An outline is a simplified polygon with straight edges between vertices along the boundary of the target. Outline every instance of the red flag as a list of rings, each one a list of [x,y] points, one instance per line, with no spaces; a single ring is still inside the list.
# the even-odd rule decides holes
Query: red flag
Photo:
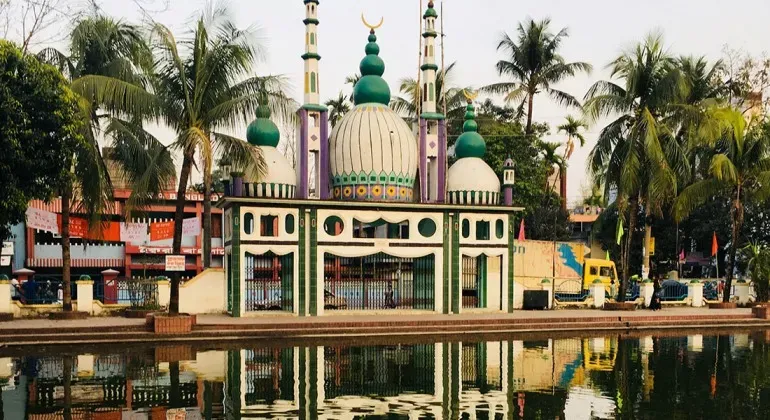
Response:
[[[717,238],[715,232],[713,233],[712,246],[712,256],[716,256],[718,252],[718,247]]]
[[[518,237],[518,241],[525,241],[525,228],[524,219],[522,219],[520,225],[520,227]]]

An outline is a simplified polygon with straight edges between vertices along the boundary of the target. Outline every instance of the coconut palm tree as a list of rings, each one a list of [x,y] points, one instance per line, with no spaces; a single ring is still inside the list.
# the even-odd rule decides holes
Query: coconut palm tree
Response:
[[[535,95],[542,92],[547,94],[561,106],[580,107],[579,101],[569,94],[551,86],[579,73],[591,73],[592,65],[585,62],[576,62],[568,63],[559,53],[560,45],[568,35],[568,29],[564,28],[554,35],[550,30],[550,18],[537,22],[531,19],[519,24],[516,39],[504,33],[497,47],[498,51],[504,51],[508,56],[495,65],[500,76],[509,76],[513,81],[496,83],[482,89],[491,93],[504,94],[507,102],[521,102],[520,109],[527,104],[527,122],[525,132],[532,135],[533,104]]]
[[[228,157],[233,166],[254,180],[265,174],[265,165],[261,149],[227,133],[228,130],[242,129],[253,117],[259,104],[267,106],[281,118],[290,120],[298,105],[283,93],[284,79],[279,76],[256,76],[252,74],[255,61],[262,56],[262,50],[253,40],[252,31],[239,29],[234,24],[226,8],[209,6],[197,17],[191,30],[179,40],[163,25],[155,24],[151,27],[155,64],[153,72],[144,76],[149,81],[146,89],[115,79],[98,76],[85,76],[74,85],[78,90],[97,99],[101,107],[130,115],[137,119],[158,121],[173,129],[176,135],[170,147],[182,153],[182,165],[178,183],[174,234],[172,246],[174,254],[181,254],[182,230],[186,192],[196,156],[200,158],[205,191],[211,191],[212,163],[217,155]],[[210,194],[205,194],[204,206],[203,239],[204,266],[209,262],[211,241]],[[128,137],[141,132],[141,138],[154,138],[137,125],[125,120],[116,130]],[[175,315],[179,309],[179,275],[172,278],[169,311]],[[178,45],[185,45],[184,54],[178,49]],[[149,174],[142,179],[153,178]]]
[[[347,112],[349,112],[351,108],[351,104],[348,97],[341,91],[336,99],[330,99],[325,102],[325,105],[330,108],[329,117],[329,121],[333,129],[337,124]]]
[[[663,204],[675,196],[677,185],[677,174],[686,171],[688,161],[673,138],[672,130],[663,118],[681,98],[687,90],[676,64],[676,60],[664,50],[661,36],[652,34],[644,41],[615,59],[609,66],[612,77],[620,79],[623,85],[608,81],[598,81],[587,91],[584,112],[589,121],[596,122],[598,118],[619,115],[616,119],[603,128],[595,145],[589,156],[589,167],[594,176],[604,180],[604,191],[618,190],[619,209],[629,211],[628,232],[634,232],[637,222],[638,205],[644,205],[646,215],[644,248],[649,249],[651,226],[650,219],[654,211],[660,213]],[[632,235],[626,236],[620,299],[625,296],[625,285],[629,275],[628,259]],[[644,252],[644,267],[649,267],[649,253]]]
[[[354,87],[362,77],[362,75],[358,72],[348,76],[345,79],[344,83],[352,85]]]
[[[725,285],[724,302],[729,302],[737,250],[741,240],[740,235],[744,219],[744,209],[746,204],[751,203],[762,204],[770,198],[770,126],[761,126],[749,127],[740,112],[732,108],[717,108],[709,111],[709,117],[721,122],[722,131],[720,136],[711,142],[712,153],[709,160],[710,164],[707,176],[684,189],[675,201],[674,216],[678,221],[684,219],[705,202],[714,197],[723,197],[731,201],[731,240]]]
[[[57,67],[73,83],[88,75],[97,75],[107,78],[114,78],[129,84],[139,84],[141,79],[136,74],[152,65],[151,52],[137,27],[105,16],[95,15],[79,20],[71,32],[69,39],[69,55],[53,48],[44,49],[37,54],[39,58]],[[112,115],[100,114],[96,101],[92,96],[80,95],[79,100],[83,121],[83,136],[86,141],[80,144],[75,153],[72,174],[60,191],[62,207],[62,251],[63,309],[66,313],[72,310],[71,291],[71,237],[70,233],[71,211],[88,215],[91,230],[98,230],[103,215],[108,212],[113,202],[111,180],[97,140],[104,124],[111,125]],[[123,151],[119,166],[128,179],[137,179],[137,171],[145,172],[140,163],[151,160],[150,155],[159,158],[158,164],[174,169],[169,154],[151,155],[158,152],[158,148],[132,147],[131,153],[126,153],[126,149],[131,145],[130,139],[113,138],[113,149]],[[158,184],[148,184],[141,188],[137,186],[133,190],[138,195],[155,193]]]
[[[440,70],[437,74],[436,85],[436,90],[438,93],[436,104],[441,107],[446,97],[447,118],[451,119],[453,118],[462,119],[465,112],[466,104],[466,99],[463,93],[464,89],[470,91],[470,87],[455,87],[451,86],[452,78],[452,71],[457,63],[452,63],[445,69]],[[399,83],[400,86],[399,91],[404,96],[394,96],[390,104],[392,109],[411,121],[416,121],[418,117],[417,114],[421,104],[421,89],[415,78],[402,78]]]
[[[560,190],[560,195],[562,195],[562,206],[566,211],[566,179],[567,175],[566,171],[568,162],[572,155],[575,147],[574,141],[576,138],[579,142],[581,147],[585,145],[586,140],[581,131],[588,128],[588,124],[581,119],[568,115],[565,123],[558,126],[557,129],[558,132],[564,132],[568,137],[563,156],[563,164],[559,166],[560,174],[559,172]]]
[[[542,155],[542,162],[547,168],[546,186],[545,184],[546,192],[548,193],[552,187],[549,184],[549,179],[556,173],[557,169],[561,172],[565,166],[566,162],[562,155],[557,150],[563,145],[559,143],[541,141],[539,145]]]

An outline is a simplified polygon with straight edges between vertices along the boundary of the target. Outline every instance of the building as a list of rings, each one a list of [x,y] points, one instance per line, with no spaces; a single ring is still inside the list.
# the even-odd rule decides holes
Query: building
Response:
[[[224,234],[227,311],[234,316],[247,316],[270,310],[310,317],[339,310],[456,313],[464,311],[512,311],[514,307],[513,264],[515,211],[511,190],[514,178],[512,161],[506,167],[502,192],[499,177],[483,160],[487,147],[475,121],[474,95],[466,92],[468,102],[463,131],[454,148],[458,159],[447,171],[445,117],[436,111],[435,63],[436,11],[431,0],[423,17],[423,38],[427,52],[423,56],[423,89],[419,136],[415,137],[407,123],[389,108],[390,88],[382,76],[386,68],[377,43],[376,26],[364,22],[370,31],[353,96],[355,107],[342,118],[328,137],[326,110],[319,103],[318,0],[304,0],[306,10],[305,89],[305,104],[300,108],[299,167],[296,172],[276,148],[281,135],[265,105],[259,107],[256,120],[247,128],[247,142],[261,148],[269,163],[267,176],[257,181],[235,177],[218,206],[224,210]],[[316,176],[307,172],[309,167],[321,168]]]
[[[78,238],[72,222],[71,258],[72,278],[86,274],[97,280],[104,270],[116,270],[121,277],[140,277],[166,275],[165,256],[172,253],[172,239],[154,240],[148,232],[149,226],[153,223],[173,221],[177,195],[174,183],[168,186],[157,200],[141,211],[141,216],[126,219],[126,206],[131,193],[130,187],[120,174],[117,165],[109,158],[110,150],[106,148],[103,152],[114,186],[114,199],[109,215],[104,216],[104,223],[98,238]],[[62,258],[61,237],[54,233],[29,227],[24,224],[13,227],[15,236],[12,240],[14,247],[13,272],[27,268],[38,275],[55,278],[61,276]],[[202,254],[202,231],[194,235],[183,236],[182,251],[187,261],[183,277],[192,277],[203,271]],[[224,251],[222,240],[222,210],[212,208],[212,266],[221,268]],[[185,219],[199,219],[198,226],[202,226],[204,194],[189,192],[186,197]],[[30,202],[30,208],[55,214],[61,224],[61,201],[58,197],[49,203],[37,200]],[[134,240],[126,240],[123,229],[126,223],[146,224],[145,233]],[[73,218],[84,217],[75,212],[77,205],[73,204]],[[211,198],[215,202],[220,197],[217,193]]]

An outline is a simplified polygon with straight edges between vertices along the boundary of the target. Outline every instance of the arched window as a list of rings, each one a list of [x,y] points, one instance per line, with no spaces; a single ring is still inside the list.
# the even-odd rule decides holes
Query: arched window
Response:
[[[426,82],[423,87],[423,98],[424,100],[427,99],[428,95],[428,85]]]
[[[316,85],[317,83],[316,78],[316,74],[315,72],[311,72],[310,77],[310,91],[311,93],[315,93],[316,91]]]
[[[429,48],[426,44],[425,49],[425,55],[428,56]]]
[[[434,84],[432,83],[430,83],[429,91],[429,95],[430,101],[435,101],[435,91]]]
[[[254,230],[254,217],[252,213],[246,213],[244,217],[244,233],[248,235],[249,235],[253,234]]]
[[[310,45],[315,45],[315,33],[310,33]]]
[[[309,73],[305,73],[304,88],[305,93],[309,93],[309,86],[310,88],[309,79]]]
[[[432,57],[434,56],[434,46],[431,45],[429,49],[429,56]]]

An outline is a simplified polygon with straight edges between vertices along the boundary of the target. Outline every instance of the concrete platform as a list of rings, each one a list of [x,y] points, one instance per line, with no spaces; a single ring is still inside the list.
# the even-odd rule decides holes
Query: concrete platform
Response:
[[[272,341],[299,340],[311,342],[345,339],[350,342],[369,341],[376,337],[389,341],[428,336],[444,340],[451,340],[469,336],[506,336],[526,334],[548,335],[561,334],[578,335],[640,331],[664,331],[668,334],[684,329],[701,332],[721,330],[750,329],[755,330],[770,329],[770,320],[753,319],[750,309],[712,310],[701,308],[668,308],[657,312],[642,310],[622,313],[593,310],[520,311],[513,314],[483,313],[456,315],[421,314],[417,315],[388,315],[338,314],[315,318],[264,315],[247,318],[233,318],[223,315],[198,315],[198,324],[191,334],[179,336],[158,336],[147,330],[142,319],[111,318],[91,318],[84,320],[23,319],[0,323],[0,346],[54,345],[126,343],[195,342],[226,342],[246,340],[267,340]]]

